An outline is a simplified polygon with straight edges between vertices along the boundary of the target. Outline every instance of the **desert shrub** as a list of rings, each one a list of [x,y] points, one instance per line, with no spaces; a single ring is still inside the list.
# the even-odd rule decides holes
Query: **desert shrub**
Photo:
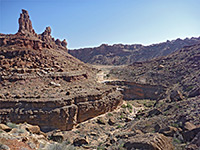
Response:
[[[186,89],[186,91],[189,91],[193,89],[194,88],[191,84],[191,86],[188,86]]]
[[[126,105],[124,104],[120,107],[125,108],[126,108]]]
[[[127,103],[127,108],[130,110],[134,109],[133,108],[131,104],[129,103]]]
[[[101,146],[97,147],[97,150],[106,150],[105,147],[106,146]]]
[[[112,113],[108,113],[108,116],[113,116],[113,114]]]
[[[173,138],[173,143],[177,144],[181,144],[181,141],[177,138]]]
[[[180,126],[176,123],[172,123],[171,126],[178,128]]]
[[[14,123],[8,122],[7,125],[9,127],[13,129],[13,128],[17,128],[17,125]]]
[[[122,113],[120,116],[120,119],[123,119],[124,117]]]
[[[118,124],[117,129],[122,127],[123,126],[119,125]]]
[[[18,133],[25,133],[26,132],[25,129],[18,129],[18,131],[17,129]]]

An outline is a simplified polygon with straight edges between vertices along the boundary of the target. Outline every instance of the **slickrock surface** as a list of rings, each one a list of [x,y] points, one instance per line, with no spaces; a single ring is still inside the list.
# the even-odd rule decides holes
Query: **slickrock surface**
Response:
[[[19,31],[13,35],[8,35],[0,34],[0,121],[5,123],[9,121],[17,123],[26,122],[40,126],[43,131],[47,131],[55,129],[68,130],[72,129],[77,123],[87,120],[96,116],[115,109],[119,105],[122,103],[122,95],[115,88],[97,83],[95,79],[96,70],[78,60],[67,53],[67,41],[54,40],[51,36],[51,28],[47,27],[45,31],[41,34],[36,34],[33,28],[27,11],[23,9],[19,19]]]

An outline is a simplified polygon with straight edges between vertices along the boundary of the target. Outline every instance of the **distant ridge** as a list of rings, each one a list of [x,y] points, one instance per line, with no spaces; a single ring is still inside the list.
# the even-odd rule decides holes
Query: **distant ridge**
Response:
[[[144,61],[163,56],[165,56],[174,52],[186,46],[194,45],[200,43],[200,37],[195,38],[193,38],[195,37],[189,38],[181,39],[179,38],[175,40],[170,41],[168,40],[165,42],[154,44],[148,46],[144,46],[140,44],[134,44],[130,45],[118,44],[111,45],[103,44],[98,47],[90,48],[86,48],[70,50],[69,51],[70,54],[86,63],[94,64],[109,65],[127,65],[135,62],[139,62]]]

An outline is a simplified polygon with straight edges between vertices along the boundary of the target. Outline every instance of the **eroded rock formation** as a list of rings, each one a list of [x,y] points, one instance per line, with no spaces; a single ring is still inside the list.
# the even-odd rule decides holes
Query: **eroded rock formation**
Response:
[[[0,34],[0,46],[11,45],[30,48],[36,49],[40,49],[40,50],[44,48],[55,49],[63,49],[67,50],[66,45],[67,47],[67,43],[65,39],[59,44],[57,43],[51,35],[51,29],[50,27],[46,27],[45,31],[41,34],[36,34],[32,26],[32,23],[29,16],[28,11],[24,10],[22,10],[22,12],[18,21],[19,23],[19,28],[17,33],[13,35],[8,35]]]
[[[155,100],[156,99],[160,99],[162,94],[165,93],[166,89],[167,88],[161,85],[158,85],[142,84],[134,82],[122,81],[109,81],[105,84],[119,86],[123,95],[125,100],[142,99],[151,99]]]
[[[1,122],[5,122],[9,121],[17,123],[26,122],[40,126],[43,131],[48,131],[57,129],[64,130],[69,130],[79,123],[99,115],[109,111],[114,110],[122,101],[122,96],[113,89],[109,89],[108,91],[102,91],[101,95],[96,94],[83,96],[79,95],[80,96],[70,98],[70,96],[61,98],[47,99],[38,99],[28,100],[24,99],[14,100],[6,100],[0,99],[0,118]]]
[[[29,20],[29,15],[27,10],[22,9],[22,14],[21,12],[20,17],[18,21],[19,25],[18,33],[19,32],[20,32],[24,34],[27,32],[34,34],[35,34],[35,32],[32,26],[32,23],[30,19]]]
[[[134,149],[138,149],[155,150],[174,150],[174,148],[170,139],[161,134],[146,133],[148,134],[137,135],[133,137],[132,137],[129,139],[127,141],[124,145],[124,147],[128,150]]]
[[[66,40],[54,40],[51,35],[51,28],[47,27],[45,31],[41,34],[36,34],[33,29],[27,10],[22,10],[19,21],[19,29],[18,33],[11,35],[0,34],[0,122],[10,122],[18,123],[27,122],[35,125],[39,125],[43,131],[47,131],[56,129],[69,130],[79,123],[99,115],[113,110],[122,103],[122,95],[112,86],[107,86],[96,82],[95,78],[96,70],[85,64],[67,53],[66,48],[67,44]]]

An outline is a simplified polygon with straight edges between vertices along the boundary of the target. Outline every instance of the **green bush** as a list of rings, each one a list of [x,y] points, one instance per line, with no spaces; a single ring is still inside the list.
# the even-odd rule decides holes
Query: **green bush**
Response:
[[[127,108],[130,110],[134,109],[133,108],[131,104],[127,103]]]
[[[124,104],[120,107],[125,108],[126,108],[126,105]]]
[[[180,144],[181,144],[181,141],[177,138],[173,138],[173,143]]]
[[[108,116],[113,116],[113,114],[112,113],[108,113]]]
[[[121,119],[125,118],[124,117],[121,113],[120,118]]]
[[[122,127],[121,125],[118,125],[117,128],[118,129]]]
[[[17,128],[18,126],[14,123],[8,122],[7,125],[9,127],[13,129],[13,128]]]

